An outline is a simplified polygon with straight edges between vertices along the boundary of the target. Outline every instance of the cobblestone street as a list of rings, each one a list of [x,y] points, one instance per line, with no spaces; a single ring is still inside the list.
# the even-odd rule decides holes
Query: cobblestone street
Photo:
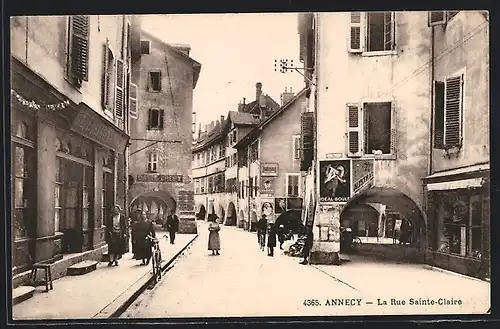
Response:
[[[256,235],[235,228],[223,227],[221,231],[222,252],[220,256],[212,256],[207,249],[207,228],[205,223],[198,222],[200,236],[189,251],[178,259],[157,286],[140,297],[122,316],[132,318],[259,316],[283,316],[304,315],[317,316],[379,314],[485,313],[489,307],[489,284],[453,274],[429,270],[421,265],[378,263],[364,259],[356,259],[340,266],[305,266],[298,264],[301,259],[285,256],[279,251],[275,257],[269,257],[258,248]],[[440,298],[461,300],[462,304],[428,307],[411,305],[409,298],[419,299],[435,298],[436,304]],[[405,305],[391,305],[391,298],[405,301]],[[387,306],[378,305],[378,299],[389,302]],[[327,305],[340,302],[334,299],[343,299],[344,305]],[[306,299],[311,304],[320,304],[320,306],[304,305]]]

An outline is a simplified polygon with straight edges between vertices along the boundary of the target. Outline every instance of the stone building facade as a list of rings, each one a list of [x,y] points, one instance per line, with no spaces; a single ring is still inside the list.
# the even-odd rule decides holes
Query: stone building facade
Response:
[[[202,66],[189,56],[190,47],[185,45],[171,45],[142,30],[140,42],[141,54],[138,64],[139,72],[136,86],[138,103],[137,110],[131,123],[131,135],[129,183],[129,208],[141,207],[148,212],[152,220],[164,221],[170,210],[175,210],[180,219],[180,233],[197,232],[194,220],[194,187],[191,169],[192,121],[193,94]]]
[[[99,259],[106,250],[103,223],[110,217],[114,204],[125,210],[127,144],[129,140],[129,86],[133,81],[131,73],[136,37],[140,30],[140,21],[124,15],[98,16],[45,16],[13,17],[11,23],[11,78],[12,220],[12,274],[22,274],[36,262],[45,261],[64,268],[83,259]]]
[[[485,264],[473,255],[488,254],[489,214],[485,206],[489,204],[487,177],[489,172],[488,131],[488,88],[487,15],[478,12],[346,12],[344,13],[299,14],[299,31],[301,43],[301,56],[306,65],[306,84],[311,86],[308,109],[312,114],[316,150],[308,178],[316,183],[308,185],[308,193],[317,205],[314,220],[315,244],[313,254],[318,262],[338,261],[340,249],[340,227],[351,227],[356,235],[367,242],[362,248],[369,253],[389,258],[404,258],[418,262],[427,262],[469,274]],[[457,190],[473,188],[477,196],[463,196],[471,213],[474,202],[484,204],[475,208],[482,216],[473,223],[470,215],[466,224],[440,239],[439,224],[436,213],[443,203],[438,194],[454,195],[458,193],[442,190]],[[450,241],[464,240],[468,235],[477,237],[475,247],[458,243],[455,252],[440,252],[439,239],[444,246],[442,250],[449,250]],[[406,234],[404,256],[388,239],[400,240],[404,225]],[[468,186],[445,182],[463,179],[457,171],[467,171],[466,178],[478,178]],[[465,88],[469,82],[475,85],[474,95]],[[461,260],[463,254],[471,255],[468,260]]]

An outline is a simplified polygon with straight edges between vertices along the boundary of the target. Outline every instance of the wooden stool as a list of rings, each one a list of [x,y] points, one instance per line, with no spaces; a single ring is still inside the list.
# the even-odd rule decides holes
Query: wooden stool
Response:
[[[37,270],[39,269],[44,270],[44,281],[47,293],[49,290],[49,286],[51,291],[53,288],[51,269],[50,264],[47,264],[37,263],[33,265],[32,272],[31,272],[33,284],[36,286],[36,278]]]

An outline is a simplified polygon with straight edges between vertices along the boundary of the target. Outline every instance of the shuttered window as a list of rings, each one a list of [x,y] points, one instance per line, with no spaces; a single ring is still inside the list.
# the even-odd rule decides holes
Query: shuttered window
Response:
[[[463,96],[463,74],[461,75],[447,78],[445,82],[445,116],[444,143],[446,147],[455,147],[461,145],[462,141],[462,118]]]
[[[153,72],[149,72],[148,85],[148,91],[154,92],[158,92],[162,90],[161,79],[161,72],[159,71],[155,71]]]
[[[292,137],[293,149],[293,159],[301,159],[301,137],[300,135],[296,135]]]
[[[107,38],[103,46],[103,63],[102,78],[101,85],[102,83],[101,98],[101,103],[104,110],[112,110],[114,102],[114,93],[112,93],[115,73],[114,72],[115,69],[114,64],[114,57],[112,52],[109,46],[109,41]]]
[[[131,83],[130,85],[129,98],[129,107],[130,117],[134,119],[137,119],[138,111],[138,88],[136,84]]]
[[[302,150],[301,159],[301,171],[307,171],[311,167],[313,159],[314,135],[314,129],[313,112],[306,112],[301,115],[301,146]]]
[[[287,190],[286,192],[288,197],[298,197],[299,195],[300,178],[300,174],[288,174],[286,176],[286,180]]]
[[[158,168],[158,153],[155,151],[153,151],[149,153],[148,160],[148,171],[151,172],[157,172]]]
[[[118,59],[116,62],[116,80],[115,103],[115,115],[119,118],[123,118],[124,106],[125,99],[124,98],[125,71],[124,64],[123,60]]]
[[[431,26],[438,25],[446,23],[446,11],[429,11],[428,16],[428,25]]]
[[[444,121],[445,114],[444,99],[444,93],[445,91],[444,82],[434,81],[434,148],[442,149],[444,145],[444,128],[445,130]]]
[[[81,85],[82,81],[88,81],[88,71],[89,49],[89,16],[85,15],[75,15],[70,17],[70,23],[69,27],[70,31],[68,58],[68,65],[69,63],[68,71],[69,75],[77,85]]]
[[[361,156],[361,123],[361,109],[359,105],[352,104],[347,106],[348,128],[348,156]]]
[[[162,130],[163,128],[164,114],[164,110],[160,109],[150,109],[148,115],[148,130]]]
[[[362,17],[361,12],[352,12],[351,14],[350,21],[350,25],[349,46],[349,50],[352,52],[362,52],[362,26],[361,21]]]
[[[395,50],[395,13],[390,11],[385,12],[369,12],[365,13],[357,12],[351,12],[350,17],[349,40],[348,50],[353,53],[387,51]]]

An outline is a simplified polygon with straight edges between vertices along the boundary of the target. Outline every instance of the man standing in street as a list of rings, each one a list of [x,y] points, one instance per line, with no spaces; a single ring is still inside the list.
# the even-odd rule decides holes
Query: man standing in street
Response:
[[[170,244],[174,244],[175,242],[175,235],[179,228],[179,220],[177,216],[175,214],[175,210],[171,210],[170,215],[167,216],[166,224],[170,239]]]
[[[309,263],[308,260],[309,255],[312,248],[313,242],[313,234],[312,227],[308,227],[307,230],[306,239],[305,244],[303,248],[303,256],[304,258],[302,262],[299,264],[306,265]]]

